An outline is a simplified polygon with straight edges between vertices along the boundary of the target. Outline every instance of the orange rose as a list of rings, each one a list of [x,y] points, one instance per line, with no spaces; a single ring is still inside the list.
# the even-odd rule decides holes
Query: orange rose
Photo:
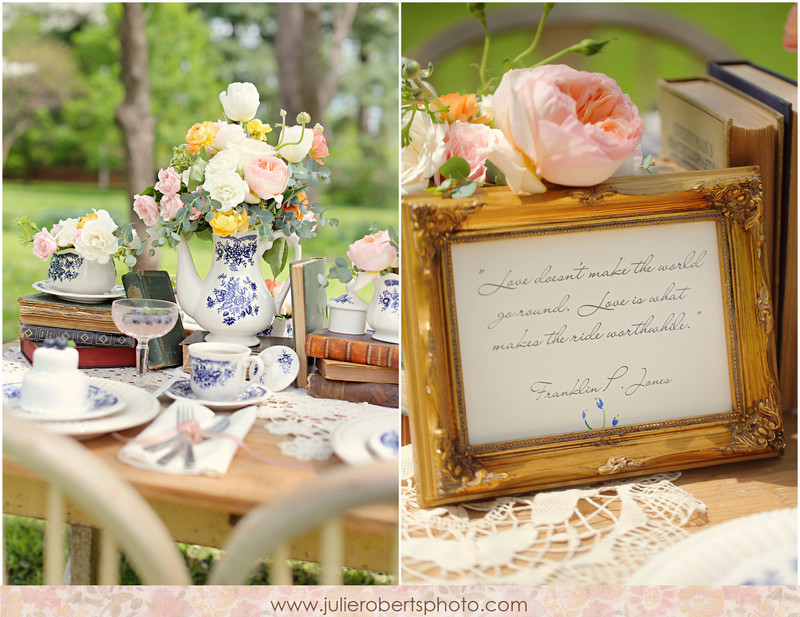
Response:
[[[449,106],[449,113],[455,121],[478,123],[486,123],[490,120],[489,116],[479,116],[480,112],[480,108],[475,96],[475,94],[462,95],[458,93],[451,93],[440,97],[440,99],[445,105]]]
[[[194,124],[187,133],[185,139],[187,147],[187,151],[191,153],[196,153],[205,147],[208,147],[212,145],[219,129],[214,122],[207,121]]]
[[[302,219],[304,215],[300,210],[299,206],[287,204],[283,207],[284,211],[294,213],[295,219]],[[307,209],[308,207],[308,199],[305,193],[299,191],[296,195],[299,205],[300,205]]]

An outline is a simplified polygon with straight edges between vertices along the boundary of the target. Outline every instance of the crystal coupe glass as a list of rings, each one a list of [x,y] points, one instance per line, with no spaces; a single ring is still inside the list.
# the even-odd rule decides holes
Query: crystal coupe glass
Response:
[[[178,316],[178,304],[169,301],[152,299],[120,299],[112,302],[112,318],[117,328],[125,334],[135,337],[137,341],[136,356],[137,375],[141,377],[145,375],[147,368],[148,345],[150,340],[167,334],[176,324]]]

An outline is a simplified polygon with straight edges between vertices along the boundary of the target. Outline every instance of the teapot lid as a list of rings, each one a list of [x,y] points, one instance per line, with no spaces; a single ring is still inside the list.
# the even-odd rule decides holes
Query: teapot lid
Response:
[[[368,307],[368,303],[353,292],[347,292],[330,300],[326,305],[331,309],[335,308],[345,310],[366,311]]]

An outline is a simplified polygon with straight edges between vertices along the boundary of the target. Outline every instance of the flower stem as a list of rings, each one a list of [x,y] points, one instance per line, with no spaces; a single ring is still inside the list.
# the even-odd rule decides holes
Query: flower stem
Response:
[[[553,7],[553,3],[545,3],[544,6],[542,15],[540,19],[534,39],[530,46],[513,59],[511,63],[512,67],[524,57],[531,53],[536,47],[543,31],[545,20],[547,16]]]
[[[411,80],[413,84],[421,90],[422,90],[426,97],[431,100],[434,101],[438,108],[436,111],[443,114],[449,123],[452,124],[455,120],[448,110],[446,105],[435,95],[419,77],[416,77]]]

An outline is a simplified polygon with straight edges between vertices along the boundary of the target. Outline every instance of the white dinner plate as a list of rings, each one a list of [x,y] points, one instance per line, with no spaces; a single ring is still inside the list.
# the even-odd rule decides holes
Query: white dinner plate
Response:
[[[246,388],[244,392],[231,401],[217,401],[205,400],[198,397],[191,389],[190,381],[185,379],[176,382],[169,387],[165,392],[167,396],[175,400],[184,399],[199,403],[209,408],[221,410],[232,410],[251,405],[257,404],[267,399],[271,393],[265,388],[259,385],[251,385]]]
[[[126,297],[124,287],[120,285],[116,285],[109,291],[98,294],[88,294],[68,292],[57,290],[52,287],[49,280],[44,280],[33,283],[32,287],[38,291],[64,298],[79,303],[93,304]]]
[[[693,534],[659,554],[641,568],[626,584],[635,585],[797,585],[797,541],[798,509],[791,508],[764,512],[742,517],[718,524]]]
[[[89,384],[102,388],[114,394],[124,402],[124,408],[119,412],[99,418],[87,420],[63,421],[52,421],[42,422],[40,426],[52,432],[73,437],[79,440],[85,440],[106,434],[135,427],[148,422],[158,415],[161,408],[158,399],[144,389],[122,382],[90,377]]]
[[[363,465],[376,462],[378,458],[372,452],[369,446],[369,442],[377,433],[386,431],[397,430],[399,425],[399,411],[387,411],[372,413],[347,421],[334,430],[330,437],[330,443],[335,453],[348,464],[355,465]]]
[[[51,411],[26,409],[21,403],[22,381],[3,385],[2,393],[3,397],[3,408],[6,413],[36,421],[71,421],[96,419],[110,415],[122,409],[125,405],[124,400],[105,388],[90,384],[85,409],[81,411],[75,411],[68,414],[55,413]]]

